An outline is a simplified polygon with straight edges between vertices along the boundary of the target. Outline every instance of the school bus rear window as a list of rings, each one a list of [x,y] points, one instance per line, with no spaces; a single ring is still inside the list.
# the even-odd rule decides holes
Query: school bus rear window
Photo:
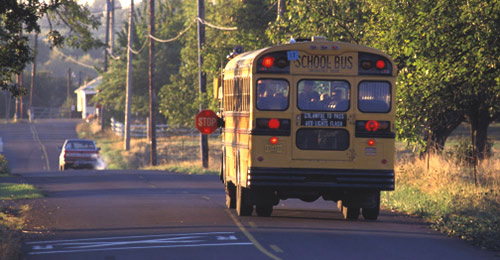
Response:
[[[288,108],[289,92],[289,86],[288,81],[281,79],[261,79],[257,81],[257,108],[260,110],[285,110]]]
[[[302,80],[298,82],[298,106],[300,110],[307,111],[347,111],[349,108],[350,85],[347,81],[331,80],[308,80]]]
[[[364,81],[359,84],[359,109],[361,112],[376,113],[385,113],[390,111],[391,101],[391,88],[389,83],[387,82]]]
[[[346,130],[342,129],[301,129],[297,131],[296,138],[296,144],[299,149],[304,150],[340,150],[340,151],[348,149],[349,145],[349,134]]]

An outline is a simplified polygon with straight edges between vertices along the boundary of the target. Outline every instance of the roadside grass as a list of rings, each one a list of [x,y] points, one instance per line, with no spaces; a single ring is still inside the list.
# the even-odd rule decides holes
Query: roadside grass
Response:
[[[38,189],[31,185],[27,184],[21,184],[8,182],[2,180],[0,184],[0,259],[21,259],[22,231],[25,221],[24,217],[26,212],[29,211],[29,205],[19,204],[16,206],[8,205],[4,202],[9,200],[30,199],[43,197],[43,195]],[[4,156],[0,154],[0,176],[6,179],[11,176],[7,161]]]
[[[22,251],[21,252],[22,244],[22,229],[24,225],[25,221],[24,217],[27,211],[29,211],[29,205],[22,205],[17,207],[0,207],[0,259],[11,260],[21,259]]]
[[[383,207],[413,215],[422,217],[431,224],[432,228],[453,237],[458,237],[482,248],[496,251],[500,249],[500,157],[494,157],[483,161],[477,168],[477,186],[475,183],[474,172],[471,166],[461,164],[446,156],[432,155],[429,160],[415,156],[404,156],[398,160],[396,168],[396,190],[391,192],[383,192],[381,202]],[[498,155],[498,151],[494,150],[494,154]]]

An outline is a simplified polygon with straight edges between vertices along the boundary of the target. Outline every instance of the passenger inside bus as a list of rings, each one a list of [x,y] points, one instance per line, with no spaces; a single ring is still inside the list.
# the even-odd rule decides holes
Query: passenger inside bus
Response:
[[[332,90],[329,96],[326,93],[322,95],[320,99],[322,104],[323,110],[332,111],[346,111],[348,108],[348,101],[342,98],[341,93],[340,91],[336,89],[332,89]]]
[[[302,91],[299,86],[299,96],[298,105],[300,109],[305,110],[317,110],[321,108],[320,100],[320,96],[313,88],[314,83],[310,80],[305,80],[303,84],[303,86]]]
[[[288,85],[285,81],[271,80],[259,80],[258,83],[257,90],[258,94],[257,99],[257,108],[261,110],[283,110],[287,109],[288,105]]]

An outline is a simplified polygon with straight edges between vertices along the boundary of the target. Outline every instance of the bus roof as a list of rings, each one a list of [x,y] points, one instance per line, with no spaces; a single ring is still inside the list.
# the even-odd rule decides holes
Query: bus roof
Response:
[[[385,57],[392,63],[394,69],[395,67],[391,57],[383,52],[377,49],[361,45],[343,42],[336,42],[325,40],[319,37],[319,40],[315,40],[314,36],[312,41],[299,42],[295,43],[289,43],[281,45],[273,46],[260,49],[243,53],[235,57],[228,62],[225,67],[226,72],[236,69],[248,68],[251,73],[252,66],[257,59],[266,53],[282,51],[290,51],[295,50],[308,53],[313,53],[316,55],[339,55],[343,53],[356,51],[376,54]]]

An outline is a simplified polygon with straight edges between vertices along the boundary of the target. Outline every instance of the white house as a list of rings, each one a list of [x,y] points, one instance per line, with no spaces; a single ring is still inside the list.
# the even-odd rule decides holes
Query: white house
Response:
[[[82,118],[85,119],[89,116],[96,113],[96,108],[95,104],[91,101],[93,96],[97,93],[96,87],[101,84],[102,79],[101,75],[93,80],[81,86],[81,87],[74,91],[77,96],[77,111],[82,113]]]

